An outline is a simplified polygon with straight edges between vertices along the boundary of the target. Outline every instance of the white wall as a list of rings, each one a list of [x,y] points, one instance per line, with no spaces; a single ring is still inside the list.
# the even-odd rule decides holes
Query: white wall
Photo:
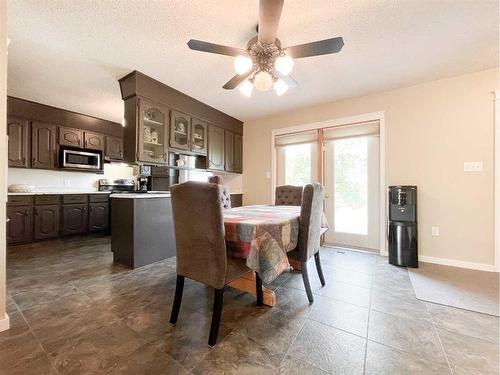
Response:
[[[53,170],[30,169],[18,168],[8,168],[8,185],[19,184],[23,184],[35,186],[35,191],[56,191],[98,189],[98,179],[107,178],[113,179],[118,178],[133,178],[133,167],[125,165],[112,163],[112,164],[104,163],[104,175],[81,172],[76,172]]]
[[[386,185],[401,184],[416,184],[419,190],[419,255],[434,261],[444,260],[459,265],[492,270],[495,261],[494,242],[494,99],[492,92],[498,88],[499,72],[496,68],[465,75],[386,92],[309,107],[245,123],[244,128],[244,167],[243,186],[245,204],[265,204],[271,202],[271,180],[266,177],[266,172],[271,172],[271,133],[273,129],[324,121],[375,112],[385,111],[386,137]],[[464,173],[463,166],[464,161],[483,161],[483,171],[476,173]],[[431,226],[440,226],[440,237],[431,236]]]
[[[7,88],[7,16],[6,1],[0,0],[0,331],[4,330],[9,328],[9,321],[6,312],[6,227],[5,223],[6,213],[7,170],[7,149],[6,126],[6,110]]]

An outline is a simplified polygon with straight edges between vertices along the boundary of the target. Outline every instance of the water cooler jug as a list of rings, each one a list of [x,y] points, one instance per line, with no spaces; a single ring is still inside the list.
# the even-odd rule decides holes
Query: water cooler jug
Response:
[[[417,223],[417,186],[390,186],[388,190],[388,199],[389,205],[387,233],[388,237],[389,263],[398,266],[418,268],[418,248],[417,244],[418,240]]]

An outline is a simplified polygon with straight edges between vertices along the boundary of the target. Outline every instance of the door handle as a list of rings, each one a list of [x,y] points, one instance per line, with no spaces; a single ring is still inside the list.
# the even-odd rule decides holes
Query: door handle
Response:
[[[329,193],[325,193],[325,199],[328,199],[330,197]]]

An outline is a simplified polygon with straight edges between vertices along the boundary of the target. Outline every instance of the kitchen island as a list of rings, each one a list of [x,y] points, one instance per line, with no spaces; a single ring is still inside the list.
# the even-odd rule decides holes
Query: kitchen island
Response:
[[[176,255],[176,249],[172,213],[170,193],[166,192],[149,192],[147,193],[125,194],[111,194],[111,233],[112,237],[111,244],[114,262],[121,263],[133,268],[144,266]]]

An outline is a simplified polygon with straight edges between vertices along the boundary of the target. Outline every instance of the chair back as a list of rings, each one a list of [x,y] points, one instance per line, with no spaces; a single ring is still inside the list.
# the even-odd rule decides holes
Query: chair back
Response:
[[[300,206],[302,202],[303,186],[284,185],[276,187],[275,192],[275,205],[283,205]]]
[[[299,255],[301,261],[305,261],[315,254],[320,248],[321,225],[323,209],[324,193],[324,189],[322,185],[318,183],[313,183],[305,185],[302,197],[298,243],[297,248]]]
[[[218,289],[222,288],[225,284],[227,265],[222,207],[220,202],[221,190],[220,185],[191,181],[172,186],[170,190],[171,194],[174,228],[176,240],[177,262],[177,274],[206,284]]]
[[[225,209],[229,209],[231,208],[231,204],[230,195],[229,191],[225,185],[222,177],[217,175],[216,175],[209,177],[208,181],[209,183],[213,183],[221,186],[221,204],[224,210]]]

